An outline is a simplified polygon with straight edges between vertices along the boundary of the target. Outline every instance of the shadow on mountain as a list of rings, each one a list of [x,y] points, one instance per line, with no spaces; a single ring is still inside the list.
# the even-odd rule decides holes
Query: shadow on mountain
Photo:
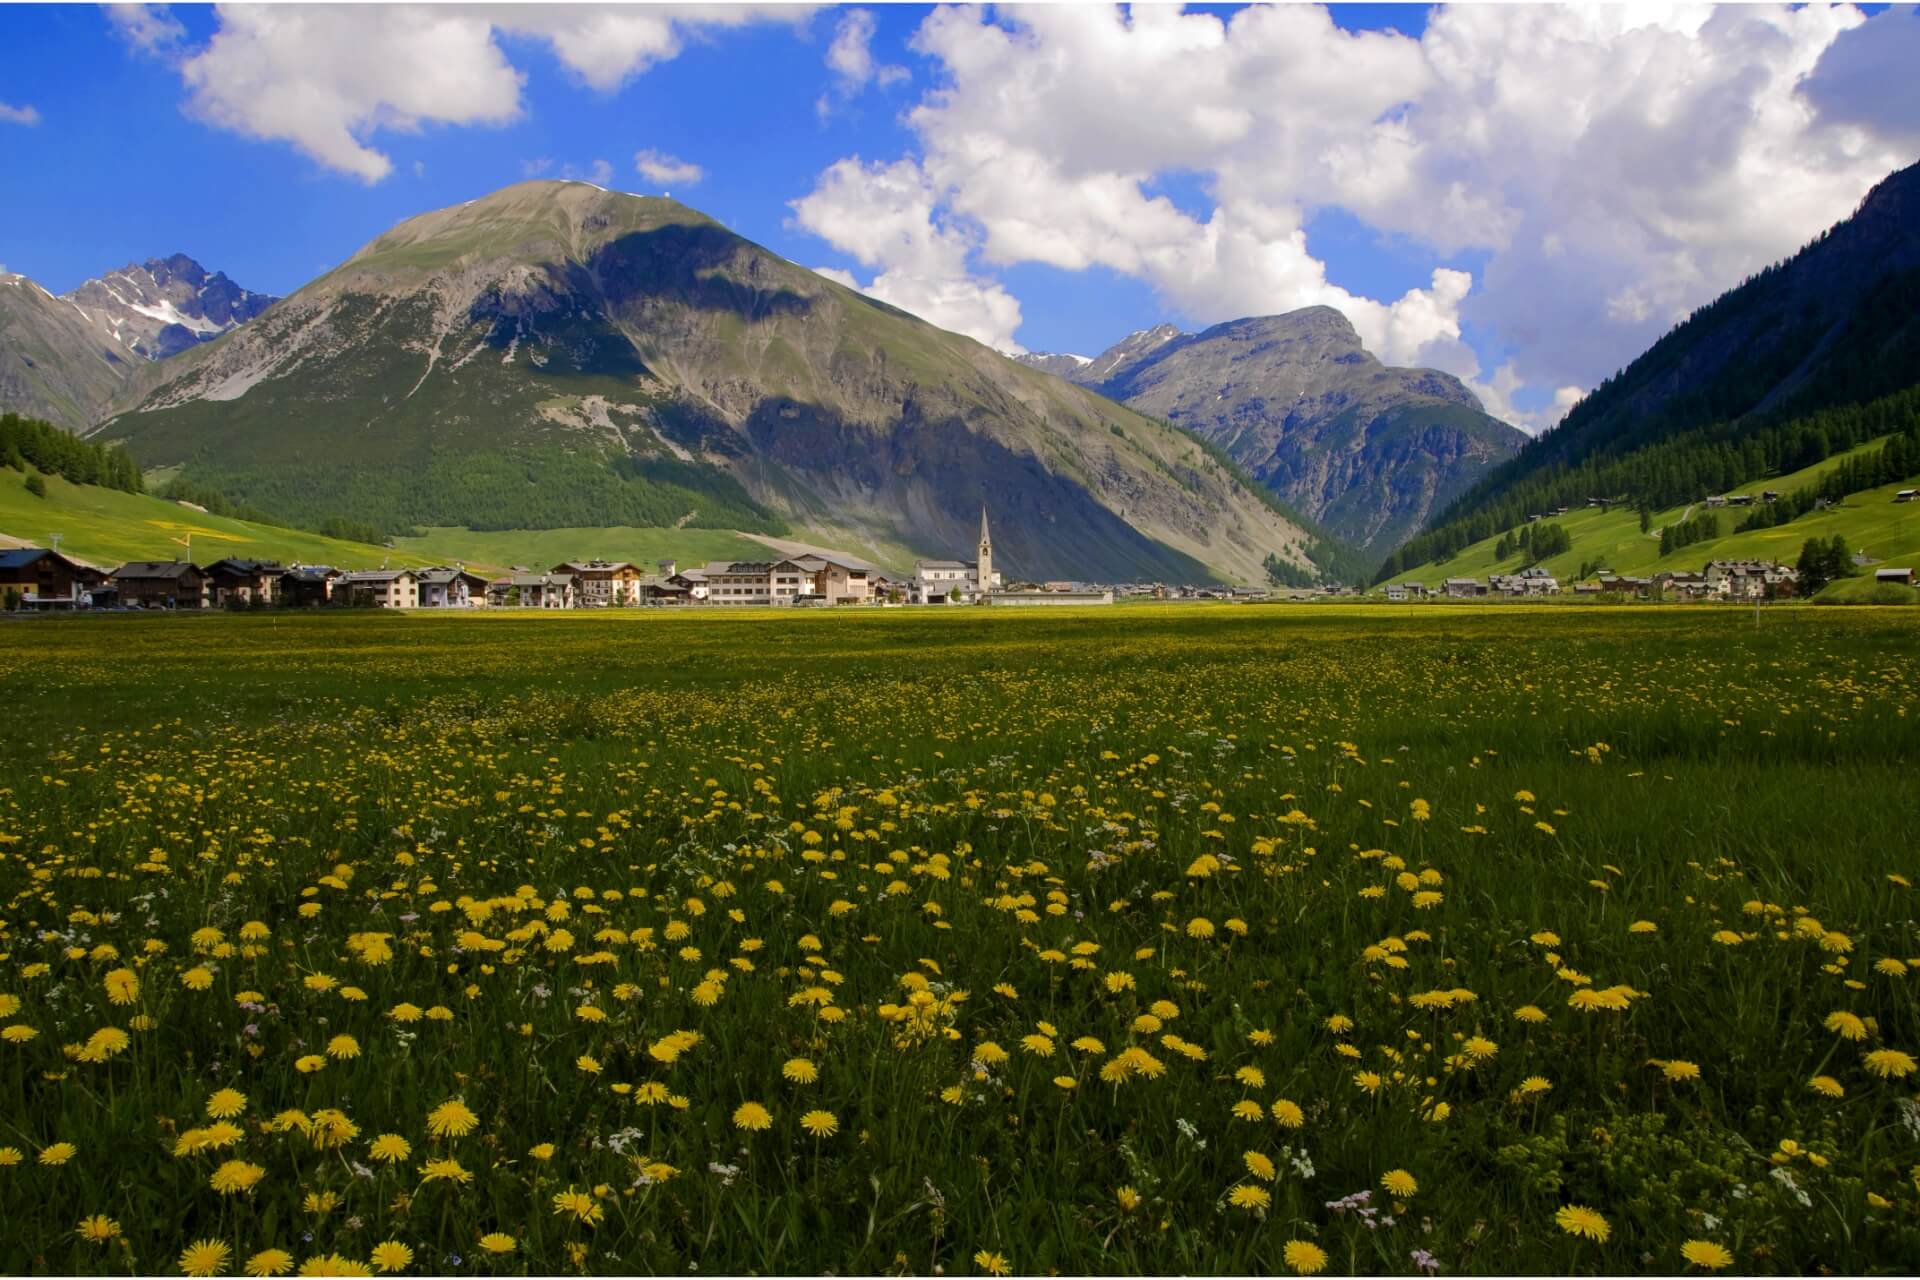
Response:
[[[1215,577],[1201,562],[1142,534],[1073,482],[1049,472],[1038,459],[969,429],[959,415],[931,413],[909,399],[889,430],[850,423],[828,409],[784,398],[762,401],[744,424],[757,456],[805,482],[813,503],[824,513],[865,509],[897,512],[900,531],[911,541],[937,549],[937,555],[965,560],[974,558],[982,503],[989,509],[996,565],[1007,578],[1206,581]],[[761,478],[777,486],[771,467]]]
[[[768,263],[748,243],[718,225],[673,225],[617,237],[593,254],[586,266],[610,305],[619,308],[645,304],[646,299],[657,298],[711,311],[731,311],[750,321],[777,315],[803,315],[812,311],[812,299],[773,283]]]

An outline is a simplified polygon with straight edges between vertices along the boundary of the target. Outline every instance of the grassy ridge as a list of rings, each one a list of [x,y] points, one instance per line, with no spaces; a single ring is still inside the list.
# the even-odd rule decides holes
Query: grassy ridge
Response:
[[[32,545],[47,545],[51,534],[60,533],[62,551],[110,569],[127,560],[184,558],[189,550],[172,539],[191,535],[191,557],[200,564],[225,556],[331,564],[348,568],[376,567],[385,559],[397,567],[437,563],[422,552],[399,551],[323,537],[317,534],[212,515],[164,499],[88,485],[78,487],[59,477],[46,477],[47,494],[43,499],[26,492],[21,474],[0,469],[0,533]]]
[[[352,615],[57,619],[0,627],[0,931],[0,1118],[5,1272],[226,1270],[345,1261],[429,1272],[1415,1272],[1427,1258],[1444,1274],[1678,1271],[1698,1257],[1754,1273],[1920,1270],[1920,1200],[1906,1115],[1920,1046],[1910,792],[1920,734],[1910,621],[1881,610],[1656,610],[1139,608],[1120,610],[520,616]]]
[[[1651,533],[1640,533],[1638,513],[1626,508],[1577,510],[1550,520],[1566,529],[1572,539],[1572,550],[1541,562],[1565,581],[1584,563],[1599,561],[1618,574],[1644,575],[1664,569],[1695,570],[1711,559],[1759,558],[1794,563],[1806,538],[1844,534],[1853,548],[1890,563],[1907,564],[1920,560],[1920,504],[1894,504],[1893,494],[1916,483],[1913,479],[1852,494],[1836,507],[1810,513],[1785,525],[1742,533],[1731,531],[1750,508],[1716,508],[1725,533],[1718,539],[1693,544],[1662,557],[1657,532],[1690,512],[1696,516],[1708,509],[1697,503],[1674,507],[1654,514]],[[1469,546],[1454,557],[1409,571],[1397,578],[1423,581],[1452,576],[1484,577],[1491,572],[1515,572],[1527,562],[1521,554],[1500,561],[1494,554],[1499,537],[1490,537]],[[1844,460],[1881,447],[1879,440],[1802,470],[1736,487],[1731,493],[1757,495],[1768,488],[1784,494],[1809,486]]]

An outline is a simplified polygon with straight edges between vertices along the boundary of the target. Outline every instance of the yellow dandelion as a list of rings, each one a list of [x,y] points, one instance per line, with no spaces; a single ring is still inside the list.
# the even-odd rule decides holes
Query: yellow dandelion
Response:
[[[1381,1186],[1391,1195],[1400,1199],[1408,1199],[1418,1192],[1418,1182],[1408,1170],[1395,1168],[1381,1177]]]
[[[816,1109],[804,1113],[800,1119],[801,1127],[816,1139],[831,1137],[837,1132],[839,1124],[836,1116],[830,1111]]]
[[[1555,1222],[1565,1233],[1604,1244],[1610,1236],[1611,1230],[1609,1223],[1600,1213],[1587,1206],[1571,1204],[1560,1207],[1555,1216]]]
[[[1283,1261],[1296,1275],[1305,1276],[1314,1275],[1324,1270],[1328,1263],[1328,1256],[1325,1250],[1311,1242],[1295,1239],[1287,1242],[1283,1249]]]
[[[773,1118],[767,1108],[758,1102],[749,1101],[742,1104],[733,1112],[732,1121],[737,1129],[754,1132],[763,1131],[770,1127]]]
[[[231,1253],[230,1247],[225,1241],[203,1240],[192,1242],[178,1258],[178,1268],[188,1277],[208,1277],[220,1275],[225,1269]]]
[[[1720,1270],[1732,1265],[1733,1256],[1729,1250],[1716,1242],[1694,1239],[1684,1243],[1681,1249],[1682,1256],[1687,1263],[1709,1270]]]

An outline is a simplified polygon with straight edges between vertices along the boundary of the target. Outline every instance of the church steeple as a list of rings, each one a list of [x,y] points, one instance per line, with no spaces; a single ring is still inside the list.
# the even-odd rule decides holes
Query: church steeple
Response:
[[[986,506],[982,503],[980,533],[977,551],[977,591],[983,595],[993,590],[992,549]]]

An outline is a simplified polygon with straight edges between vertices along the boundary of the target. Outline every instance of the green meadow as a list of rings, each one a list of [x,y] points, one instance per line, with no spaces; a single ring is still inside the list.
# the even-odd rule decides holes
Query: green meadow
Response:
[[[1643,576],[1666,569],[1694,571],[1714,559],[1761,559],[1795,563],[1806,539],[1844,535],[1850,547],[1886,564],[1920,567],[1920,503],[1894,504],[1895,492],[1920,485],[1920,476],[1891,485],[1855,493],[1836,505],[1773,528],[1737,533],[1733,529],[1753,508],[1717,508],[1725,532],[1720,538],[1691,544],[1663,557],[1658,536],[1660,529],[1707,510],[1701,503],[1688,504],[1655,513],[1650,532],[1641,533],[1638,514],[1629,507],[1575,510],[1550,520],[1566,529],[1572,540],[1572,550],[1540,562],[1564,582],[1572,579],[1583,564],[1597,563],[1619,574]],[[1528,562],[1521,553],[1500,561],[1495,555],[1497,536],[1472,544],[1453,557],[1398,576],[1399,580],[1436,582],[1450,576],[1481,577],[1497,572],[1516,572]],[[1757,495],[1768,489],[1784,494],[1814,486],[1822,475],[1846,459],[1881,448],[1882,439],[1802,470],[1739,486],[1729,493]]]
[[[225,1274],[822,1273],[1906,1273],[1920,1270],[1920,915],[1914,895],[1920,700],[1913,612],[1799,607],[1407,610],[1139,606],[1124,610],[916,610],[459,616],[377,613],[42,618],[0,626],[0,1271]]]

